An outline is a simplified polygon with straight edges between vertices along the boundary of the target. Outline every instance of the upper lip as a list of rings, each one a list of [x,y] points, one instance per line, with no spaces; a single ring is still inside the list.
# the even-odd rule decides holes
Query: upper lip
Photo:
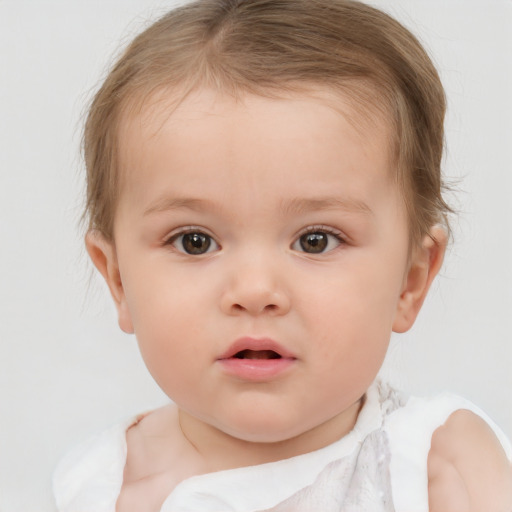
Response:
[[[273,351],[283,358],[287,358],[296,359],[295,355],[275,341],[269,338],[256,338],[247,336],[235,340],[223,354],[218,358],[219,360],[232,358],[239,352],[246,350],[257,351]]]

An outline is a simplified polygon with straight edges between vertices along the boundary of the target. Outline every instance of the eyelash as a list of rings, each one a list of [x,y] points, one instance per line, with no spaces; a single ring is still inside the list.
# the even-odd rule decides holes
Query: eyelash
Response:
[[[341,232],[331,227],[323,225],[314,225],[306,228],[299,232],[296,239],[292,245],[292,249],[296,244],[300,244],[301,238],[305,236],[305,235],[318,233],[325,234],[334,238],[338,244],[337,246],[326,251],[321,251],[317,253],[314,252],[300,251],[306,254],[324,254],[332,251],[336,249],[341,245],[347,244],[347,240],[342,234]]]
[[[212,236],[206,233],[204,229],[196,226],[187,226],[189,227],[181,228],[179,231],[172,234],[165,239],[163,243],[164,246],[173,246],[181,253],[194,256],[206,254],[213,251],[209,250],[212,243],[216,246],[217,250],[221,247],[215,240]],[[184,249],[183,242],[183,238],[188,234],[194,234],[201,235],[205,237],[209,240],[208,246],[206,251],[194,254],[193,252],[188,252]],[[181,238],[182,240],[181,242],[182,250],[175,246],[176,242]]]
[[[337,249],[340,245],[347,244],[346,240],[339,231],[327,226],[321,225],[314,225],[306,228],[299,232],[291,246],[292,249],[308,254],[322,254]],[[189,255],[196,256],[207,254],[211,252],[210,248],[212,243],[214,244],[213,250],[219,250],[220,246],[211,235],[207,234],[203,228],[192,226],[188,226],[172,234],[164,240],[163,246],[173,246],[181,253]],[[329,243],[328,239],[324,248],[320,247],[318,252],[313,251],[299,250],[298,245],[304,250],[301,240],[305,235],[324,234],[334,238],[337,244],[336,247],[328,249]],[[190,252],[186,250],[183,244],[183,238],[188,234],[194,234],[204,237],[208,240],[208,244],[204,252]],[[181,249],[175,245],[181,237]],[[317,244],[319,239],[316,239]],[[316,246],[313,243],[313,248]],[[315,239],[310,240],[315,241]],[[329,250],[324,250],[326,248]]]

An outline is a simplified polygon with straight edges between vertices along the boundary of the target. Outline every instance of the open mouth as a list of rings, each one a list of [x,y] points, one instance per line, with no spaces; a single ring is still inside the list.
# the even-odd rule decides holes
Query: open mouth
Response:
[[[263,338],[243,337],[235,341],[217,360],[221,367],[223,372],[227,375],[243,381],[258,382],[265,382],[288,374],[295,367],[297,359],[295,355],[283,346],[269,338]]]
[[[244,349],[234,354],[233,358],[240,359],[262,360],[281,359],[282,356],[278,353],[272,350],[256,350]]]

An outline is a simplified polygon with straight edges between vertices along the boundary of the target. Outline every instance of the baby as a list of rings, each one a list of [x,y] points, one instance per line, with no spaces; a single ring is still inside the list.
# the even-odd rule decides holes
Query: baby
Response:
[[[386,14],[353,0],[199,0],[170,12],[136,38],[117,62],[93,101],[85,127],[84,146],[87,174],[88,253],[110,288],[122,331],[135,334],[149,372],[173,402],[164,407],[125,421],[75,449],[62,461],[55,475],[55,494],[60,512],[298,511],[505,512],[512,511],[512,448],[498,427],[470,402],[448,394],[429,399],[407,397],[377,379],[392,332],[405,332],[412,326],[443,259],[448,233],[440,170],[443,145],[444,92],[434,66],[414,36]]]

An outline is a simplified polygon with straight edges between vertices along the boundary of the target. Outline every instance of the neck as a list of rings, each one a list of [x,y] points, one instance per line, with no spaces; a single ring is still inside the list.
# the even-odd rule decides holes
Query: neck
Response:
[[[230,435],[198,419],[182,410],[178,411],[179,423],[184,442],[193,453],[199,465],[198,474],[224,470],[273,462],[289,458],[322,448],[338,440],[350,432],[354,427],[363,402],[362,398],[338,415],[319,425],[295,437],[274,442],[259,442],[247,441]]]

